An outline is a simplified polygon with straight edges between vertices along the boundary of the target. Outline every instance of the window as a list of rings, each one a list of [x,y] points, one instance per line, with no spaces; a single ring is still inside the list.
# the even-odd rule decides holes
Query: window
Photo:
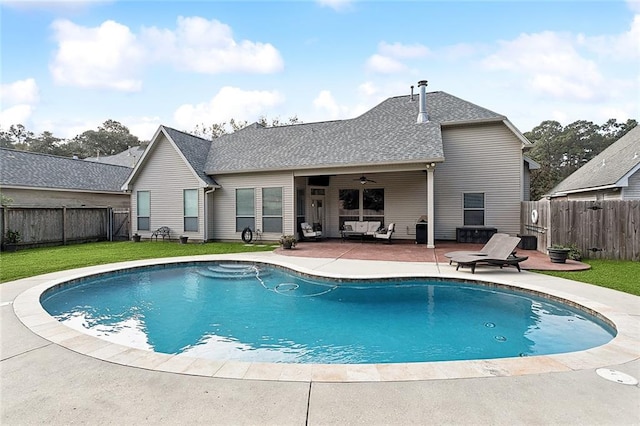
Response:
[[[236,189],[236,232],[242,232],[247,227],[255,231],[255,197],[253,188],[248,188],[244,189]]]
[[[464,226],[484,226],[485,220],[485,206],[484,193],[464,193],[464,213]]]
[[[367,189],[369,188],[363,190],[363,221],[380,221],[384,224],[384,189]]]
[[[283,222],[282,213],[282,188],[276,187],[278,188],[262,188],[262,212],[263,232],[267,232],[282,233],[282,220]]]
[[[150,230],[150,191],[137,191],[137,230]]]
[[[183,193],[184,224],[184,231],[198,231],[198,189],[186,189]]]
[[[341,230],[345,221],[358,221],[360,218],[360,191],[356,189],[341,189],[339,192],[339,204],[338,208],[339,220],[339,226]]]

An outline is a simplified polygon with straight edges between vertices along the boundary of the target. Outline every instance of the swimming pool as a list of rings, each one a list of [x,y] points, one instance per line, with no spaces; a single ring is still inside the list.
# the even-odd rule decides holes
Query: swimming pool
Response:
[[[215,262],[157,266],[138,270],[124,271],[69,283],[43,293],[41,301],[46,310],[67,325],[98,337],[130,346],[163,353],[191,355],[200,358],[287,363],[322,363],[331,364],[390,363],[515,357],[578,351],[605,344],[613,338],[615,331],[605,322],[580,310],[535,295],[474,283],[466,283],[417,279],[332,282],[261,264]],[[453,315],[464,311],[464,316]]]

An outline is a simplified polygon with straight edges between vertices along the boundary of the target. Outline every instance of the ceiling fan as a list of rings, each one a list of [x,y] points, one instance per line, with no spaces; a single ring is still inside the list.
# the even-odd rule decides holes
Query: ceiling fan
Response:
[[[367,183],[376,183],[376,181],[369,179],[365,176],[363,174],[360,178],[356,179],[353,180],[358,181],[363,185]]]

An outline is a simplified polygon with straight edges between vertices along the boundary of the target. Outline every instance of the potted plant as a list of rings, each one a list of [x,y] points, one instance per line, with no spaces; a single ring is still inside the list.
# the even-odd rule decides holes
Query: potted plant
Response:
[[[17,249],[17,245],[21,240],[21,235],[19,231],[15,230],[8,229],[6,233],[5,240],[5,250],[8,251],[16,251]]]
[[[179,238],[180,238],[180,244],[187,244],[188,238],[188,236],[181,235]]]
[[[133,241],[136,242],[140,242],[141,240],[141,236],[136,232],[133,236]]]
[[[297,241],[295,236],[293,235],[284,235],[280,237],[279,242],[281,246],[285,249],[290,249],[294,247],[295,247]]]
[[[548,251],[549,257],[552,263],[566,263],[566,261],[569,256],[571,249],[567,247],[560,245],[552,245],[554,246],[548,247]]]

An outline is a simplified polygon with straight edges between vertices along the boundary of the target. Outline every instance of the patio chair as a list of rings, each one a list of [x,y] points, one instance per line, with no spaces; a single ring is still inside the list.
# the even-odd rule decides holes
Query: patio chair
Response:
[[[312,239],[317,240],[321,238],[322,236],[322,231],[318,230],[314,231],[313,227],[308,223],[304,222],[305,223],[301,223],[301,227],[302,235],[303,239]]]
[[[505,233],[494,233],[491,237],[487,243],[478,251],[456,251],[445,253],[444,256],[450,259],[449,264],[452,264],[451,258],[456,257],[470,255],[480,256],[488,254],[496,247],[500,245],[502,240],[506,237],[509,237],[509,235]]]
[[[489,253],[485,253],[461,255],[456,255],[451,258],[451,262],[457,262],[456,271],[461,267],[470,266],[473,275],[477,265],[487,264],[487,265],[504,267],[505,266],[515,266],[520,273],[521,269],[519,263],[528,259],[528,256],[519,257],[514,254],[517,246],[521,239],[518,237],[508,237],[500,238],[500,244],[496,245]]]
[[[386,240],[387,243],[391,243],[391,237],[394,232],[395,227],[395,223],[390,223],[386,229],[380,232],[376,231],[373,235],[375,239]]]

